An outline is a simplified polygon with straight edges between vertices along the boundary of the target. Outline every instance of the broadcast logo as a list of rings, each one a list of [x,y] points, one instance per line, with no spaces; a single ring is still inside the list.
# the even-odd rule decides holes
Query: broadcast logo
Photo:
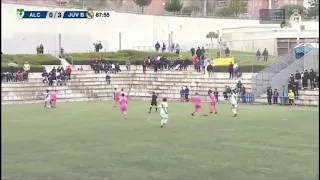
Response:
[[[94,13],[92,9],[88,9],[86,15],[88,19],[92,19],[94,17]]]
[[[21,19],[24,17],[24,9],[17,9],[17,17]]]

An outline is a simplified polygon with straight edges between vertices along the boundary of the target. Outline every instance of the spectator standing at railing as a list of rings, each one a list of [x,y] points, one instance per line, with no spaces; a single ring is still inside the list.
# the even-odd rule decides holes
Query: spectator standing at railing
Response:
[[[308,86],[309,74],[307,70],[305,70],[303,74],[302,81],[302,85],[303,89],[306,89]]]
[[[157,41],[155,45],[155,48],[156,52],[159,52],[160,46],[159,42]]]
[[[231,61],[228,67],[229,75],[229,79],[233,79],[233,74],[234,76],[233,71],[233,64]]]
[[[310,69],[309,75],[311,88],[312,89],[316,88],[315,87],[315,81],[316,73],[312,70],[314,69]]]
[[[302,76],[301,78],[301,73],[297,70],[295,74],[295,78],[298,82],[299,83],[299,87],[301,87],[302,81],[301,83]]]
[[[177,55],[181,54],[180,53],[180,48],[179,44],[176,44],[175,50]]]
[[[273,104],[278,104],[279,93],[276,88],[275,90],[274,88],[273,95]]]
[[[204,60],[205,58],[205,50],[203,46],[201,49],[201,60]]]
[[[195,48],[192,47],[190,50],[192,57],[195,55]]]
[[[285,106],[288,102],[289,94],[287,89],[284,89],[284,85],[283,88],[283,95],[282,99],[284,100],[282,102]]]
[[[268,52],[266,48],[265,48],[262,54],[263,56],[263,60],[266,61],[268,60]]]
[[[226,46],[225,53],[226,57],[229,57],[231,52],[230,53],[230,49],[227,47]]]
[[[259,48],[256,53],[256,60],[259,61],[261,57],[261,53]]]
[[[175,44],[173,42],[171,45],[171,52],[174,52],[175,50]]]
[[[163,43],[162,48],[162,52],[165,52],[166,51],[166,47],[165,43]]]
[[[199,46],[196,51],[196,55],[199,60],[201,59],[201,50]]]
[[[267,101],[270,106],[272,102],[272,99],[273,93],[271,88],[270,85],[267,89]]]

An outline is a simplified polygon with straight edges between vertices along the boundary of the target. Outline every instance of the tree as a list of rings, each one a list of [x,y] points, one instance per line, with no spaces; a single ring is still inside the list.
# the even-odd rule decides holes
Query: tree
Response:
[[[308,9],[308,17],[315,17],[315,18],[319,17],[319,0],[309,0],[308,2],[310,6]]]
[[[166,0],[165,4],[164,5],[164,9],[169,12],[175,12],[173,13],[177,12],[181,11],[181,10],[183,6],[183,2],[182,4],[181,0]]]
[[[144,8],[145,6],[149,6],[150,5],[152,0],[133,0],[134,3],[140,7],[141,7],[142,14],[144,12]]]
[[[290,4],[285,4],[287,5],[283,5],[280,9],[285,9],[285,15],[286,19],[289,19],[293,13],[294,10],[299,10],[299,15],[300,13],[301,17],[304,17],[306,13],[304,12],[306,12],[306,8],[300,5]]]
[[[225,8],[220,8],[216,11],[215,15],[223,17],[230,17],[234,16],[234,10],[232,8],[228,7],[223,7]]]
[[[211,32],[213,31],[207,33],[209,34],[206,35],[206,39],[207,38],[211,40],[211,44],[213,47],[213,39],[216,39],[220,36],[215,32]]]
[[[247,13],[248,8],[248,4],[247,0],[230,0],[229,7],[230,8],[233,10],[235,17],[239,17],[237,16],[242,13]]]

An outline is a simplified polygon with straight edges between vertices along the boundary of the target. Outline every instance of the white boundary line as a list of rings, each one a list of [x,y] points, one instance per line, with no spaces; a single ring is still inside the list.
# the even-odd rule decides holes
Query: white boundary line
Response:
[[[239,124],[244,127],[240,128],[231,128],[215,129],[213,126],[212,130],[221,130],[227,132],[242,131],[258,129],[262,129],[271,131],[288,132],[305,133],[310,133],[315,131],[308,131],[293,129],[288,129],[274,128],[259,126],[249,125]],[[159,124],[151,120],[156,118],[149,117],[149,115],[146,119],[146,120],[149,124],[153,124],[160,125],[161,119],[160,115],[159,117]],[[279,119],[282,120],[283,122],[283,119]],[[177,117],[177,114],[176,115]],[[179,118],[179,115],[178,116]]]

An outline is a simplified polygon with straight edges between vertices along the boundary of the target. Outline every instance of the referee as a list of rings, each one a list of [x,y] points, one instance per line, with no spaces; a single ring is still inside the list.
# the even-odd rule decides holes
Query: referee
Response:
[[[158,109],[157,104],[157,94],[156,96],[155,92],[152,92],[151,106],[150,107],[149,113],[151,113],[152,107],[155,106],[155,107],[156,113]]]

